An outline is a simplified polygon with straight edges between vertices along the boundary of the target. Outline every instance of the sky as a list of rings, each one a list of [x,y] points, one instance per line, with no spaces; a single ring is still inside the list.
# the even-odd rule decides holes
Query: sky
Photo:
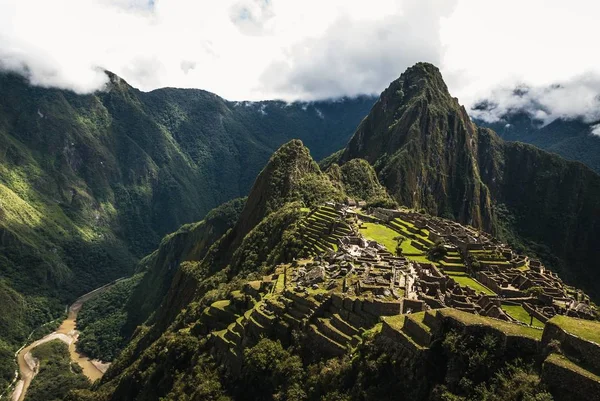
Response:
[[[483,110],[471,110],[471,115],[493,121],[509,110],[524,109],[546,123],[558,117],[569,118],[581,117],[590,122],[600,122],[600,54],[597,50],[599,2],[576,0],[321,0],[0,0],[0,69],[15,71],[27,76],[32,84],[73,90],[78,93],[89,93],[103,88],[107,80],[104,70],[112,71],[137,88],[147,91],[166,86],[205,89],[230,100],[310,100],[379,93],[408,67],[420,61],[432,62],[440,68],[452,94],[470,109],[484,98],[493,106]]]

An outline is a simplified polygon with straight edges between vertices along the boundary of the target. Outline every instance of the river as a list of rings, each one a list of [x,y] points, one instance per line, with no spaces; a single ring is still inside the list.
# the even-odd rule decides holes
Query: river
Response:
[[[100,379],[110,364],[99,361],[90,359],[76,350],[76,343],[78,339],[79,333],[76,329],[76,322],[77,316],[84,302],[100,294],[108,289],[121,279],[101,287],[86,294],[78,299],[69,307],[67,317],[62,323],[57,330],[39,340],[35,341],[22,349],[17,355],[17,359],[19,370],[19,379],[16,384],[10,401],[22,401],[25,397],[28,388],[37,373],[38,368],[38,364],[31,352],[34,348],[42,344],[53,340],[58,339],[68,344],[70,356],[72,361],[77,363],[82,369],[85,376],[89,378],[91,382]]]

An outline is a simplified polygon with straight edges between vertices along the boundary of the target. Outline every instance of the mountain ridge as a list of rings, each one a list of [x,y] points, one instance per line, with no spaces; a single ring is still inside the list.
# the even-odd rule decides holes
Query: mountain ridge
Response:
[[[246,195],[255,177],[275,149],[293,137],[303,137],[322,157],[340,147],[370,108],[372,99],[362,98],[284,107],[280,102],[266,102],[257,106],[236,105],[208,92],[197,90],[159,90],[148,93],[137,90],[113,74],[106,90],[87,95],[29,85],[22,76],[0,72],[0,203],[2,209],[0,216],[0,278],[5,285],[0,287],[1,296],[12,297],[12,289],[16,290],[27,306],[15,323],[19,330],[0,328],[0,336],[15,350],[34,328],[58,316],[65,305],[81,294],[133,271],[138,259],[154,250],[163,236],[184,224],[200,220],[212,209],[226,201]],[[12,374],[7,374],[0,382],[11,380]]]

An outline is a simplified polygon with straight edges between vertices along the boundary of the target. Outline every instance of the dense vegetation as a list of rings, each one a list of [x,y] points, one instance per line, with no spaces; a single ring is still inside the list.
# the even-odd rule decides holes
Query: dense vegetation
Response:
[[[126,304],[141,278],[139,274],[130,278],[120,281],[100,295],[85,302],[77,317],[77,329],[81,332],[77,344],[77,349],[92,359],[98,359],[104,361],[112,361],[125,346],[128,339],[122,331],[127,318]]]
[[[580,119],[557,119],[546,125],[532,117],[529,113],[522,111],[511,111],[505,115],[498,121],[491,123],[476,119],[478,125],[491,128],[507,141],[517,141],[531,144],[544,150],[558,154],[566,159],[580,161],[598,173],[600,173],[600,136],[591,133],[594,125],[586,123]]]
[[[280,341],[264,338],[245,349],[239,373],[229,375],[227,366],[218,366],[204,340],[188,334],[171,335],[161,338],[146,357],[134,363],[136,371],[131,371],[122,378],[128,383],[144,381],[141,388],[118,385],[114,399],[129,399],[135,394],[138,400],[153,400],[163,396],[165,400],[288,400],[292,401],[333,400],[339,401],[368,400],[406,400],[427,399],[437,401],[549,401],[553,399],[541,383],[538,368],[516,359],[508,359],[503,355],[498,339],[492,336],[477,338],[451,333],[436,348],[431,360],[415,359],[403,353],[402,348],[381,337],[376,330],[366,335],[364,344],[358,348],[352,358],[348,356],[329,359],[314,355],[307,340],[299,336],[293,346],[282,346]],[[166,347],[177,350],[179,358],[170,358],[154,352]],[[102,386],[95,396],[105,399],[112,386]],[[78,392],[73,400],[87,400],[94,396],[87,392]],[[142,377],[138,372],[147,372]]]
[[[371,165],[365,159],[353,159],[340,166],[334,162],[329,166],[326,161],[324,167],[328,165],[327,172],[333,182],[338,183],[341,191],[348,197],[354,200],[362,200],[373,206],[386,207],[393,207],[397,205],[388,194],[384,187],[380,184],[375,171]]]
[[[79,365],[70,361],[68,346],[63,342],[59,340],[54,340],[36,347],[32,352],[33,357],[39,360],[39,369],[38,373],[32,381],[27,393],[26,400],[31,401],[56,401],[63,400],[67,393],[74,389],[84,389],[90,387],[90,382],[83,374]]]
[[[202,219],[209,210],[229,200],[246,194],[259,170],[278,146],[292,138],[302,138],[312,147],[316,157],[321,158],[342,146],[375,100],[370,97],[310,103],[259,102],[229,102],[211,93],[199,90],[160,89],[147,93],[138,91],[113,74],[105,91],[83,96],[67,91],[31,86],[21,76],[0,73],[0,209],[0,298],[8,300],[3,324],[0,328],[0,366],[10,366],[7,349],[16,350],[35,327],[60,315],[65,306],[85,292],[133,272],[138,259],[155,249],[163,236],[184,224]],[[148,316],[145,308],[136,324]],[[8,377],[0,372],[0,386]]]

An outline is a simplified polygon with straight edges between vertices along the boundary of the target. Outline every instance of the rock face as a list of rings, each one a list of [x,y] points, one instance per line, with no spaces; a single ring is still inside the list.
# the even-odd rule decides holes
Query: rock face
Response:
[[[456,99],[451,97],[438,69],[431,64],[419,63],[405,72],[385,90],[367,118],[361,123],[341,157],[343,162],[358,157],[365,159],[375,166],[381,182],[398,202],[417,208],[424,208],[434,214],[457,219],[474,226],[489,229],[493,227],[493,216],[488,187],[481,181],[477,157],[478,135],[477,128],[470,120],[465,110]]]
[[[419,63],[409,69],[383,92],[369,115],[362,122],[339,158],[340,164],[355,158],[364,158],[374,166],[381,182],[399,203],[480,228],[512,242],[534,249],[540,256],[545,257],[568,279],[573,279],[595,293],[600,292],[596,278],[600,277],[596,265],[600,252],[593,239],[600,235],[600,176],[582,164],[568,161],[528,145],[505,142],[492,130],[475,126],[457,99],[451,97],[438,69],[431,64]]]

